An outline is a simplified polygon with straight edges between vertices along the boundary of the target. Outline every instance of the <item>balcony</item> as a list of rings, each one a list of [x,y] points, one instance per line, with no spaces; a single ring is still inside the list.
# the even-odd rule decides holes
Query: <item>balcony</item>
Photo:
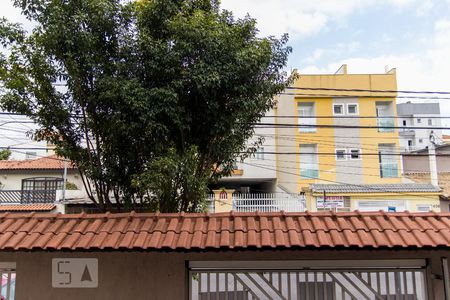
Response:
[[[43,203],[54,203],[56,199],[56,190],[0,190],[0,204],[22,204]]]
[[[306,210],[306,201],[304,195],[283,193],[263,193],[259,194],[232,194],[231,199],[231,204],[229,205],[229,209],[237,212],[253,212],[257,211],[262,212],[277,212],[281,211],[292,212],[302,212]],[[214,198],[214,195],[209,195],[208,200],[208,208],[209,212],[216,212],[215,205],[216,200],[221,202],[228,200],[226,199],[222,199],[218,200]]]
[[[378,117],[377,119],[377,123],[378,131],[381,132],[394,132],[395,130],[395,121],[394,117]]]
[[[399,136],[404,137],[411,137],[411,138],[415,136],[415,131],[410,129],[402,129],[400,130],[399,131]]]
[[[384,163],[380,164],[380,176],[383,178],[394,178],[398,177],[398,164],[396,163]]]
[[[300,168],[300,177],[303,179],[315,179],[319,178],[319,170],[317,169],[312,169]]]

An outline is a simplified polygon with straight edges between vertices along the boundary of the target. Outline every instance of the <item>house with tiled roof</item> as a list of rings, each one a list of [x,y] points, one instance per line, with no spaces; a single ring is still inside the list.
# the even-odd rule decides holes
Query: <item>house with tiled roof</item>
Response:
[[[361,212],[339,213],[326,212],[312,213],[282,213],[159,214],[133,213],[117,214],[56,214],[42,213],[22,214],[0,213],[0,271],[3,275],[2,295],[7,299],[134,299],[310,299],[390,299],[445,300],[450,296],[450,213],[409,213]]]
[[[86,197],[82,180],[77,168],[71,163],[55,155],[27,160],[8,160],[0,161],[0,211],[7,210],[12,211],[54,211],[56,202],[61,199],[62,195],[64,172],[66,167],[67,179],[66,186],[68,189],[65,194],[67,200],[70,196]]]

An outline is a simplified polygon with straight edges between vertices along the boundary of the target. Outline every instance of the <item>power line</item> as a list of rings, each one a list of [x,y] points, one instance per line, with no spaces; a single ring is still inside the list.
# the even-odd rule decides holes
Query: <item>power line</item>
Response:
[[[366,97],[378,97],[370,94],[364,95],[358,94],[360,95],[340,94],[336,94],[314,93],[296,93],[282,92],[278,95],[299,96],[308,96],[318,98],[331,98],[329,97],[336,98],[352,98],[357,97],[361,98]],[[396,95],[398,96],[392,96],[388,98],[392,98],[407,99],[426,100],[450,100],[450,97],[446,97],[426,96],[401,96]]]
[[[366,139],[372,139],[375,137],[373,136],[356,136],[358,137],[350,136],[328,135],[317,135],[313,132],[312,131],[310,136],[308,132],[304,133],[302,132],[297,135],[293,135],[283,134],[285,135],[277,134],[271,134],[267,133],[263,134],[254,134],[254,135],[272,138],[277,139],[275,138],[286,140],[290,140],[295,141],[302,138],[302,136],[312,137],[331,138],[353,139],[357,138]],[[382,136],[383,140],[390,139],[394,140],[399,141],[399,138],[395,137],[383,137]]]
[[[307,87],[288,87],[285,89],[296,90],[303,90],[324,91],[355,92],[364,92],[385,93],[392,93],[413,94],[437,94],[450,95],[450,91],[422,91],[400,90],[385,90],[363,89],[359,89],[351,88],[353,89],[335,88],[327,88]]]
[[[339,115],[332,115],[334,116],[326,115],[314,115],[308,116],[288,115],[271,115],[267,116],[263,116],[262,118],[275,118],[308,119],[312,119],[310,118],[317,119],[372,119],[409,119],[412,117],[392,116],[369,116],[351,115],[353,116],[345,115],[347,116]],[[417,118],[424,119],[450,119],[450,116],[421,116],[419,117],[414,117],[413,119]]]
[[[336,181],[320,178],[313,178],[312,176],[308,179],[316,179],[316,180],[328,182],[336,184],[343,184],[356,187],[361,187],[367,189],[369,189],[375,191],[387,193],[391,193],[409,196],[420,198],[426,198],[435,200],[437,199],[429,197],[423,196],[419,196],[419,195],[402,192],[389,191],[385,189],[375,187],[366,185],[356,184],[352,184],[344,182]],[[278,172],[296,176],[299,177],[301,176],[298,174],[282,170],[264,167],[249,163],[242,163],[244,164],[257,167],[264,169]]]
[[[258,126],[255,128],[331,128],[354,129],[385,129],[383,130],[398,129],[431,130],[450,130],[450,127],[424,127],[396,126],[382,126],[360,125],[342,125],[310,124],[299,124],[277,123],[250,123],[251,125]]]
[[[336,153],[330,152],[289,152],[266,151],[262,152],[258,152],[261,154],[276,155],[299,155],[304,154],[313,155],[334,156],[336,155]],[[402,156],[406,154],[404,153],[385,152],[377,153],[367,153],[361,152],[357,155],[362,156],[380,156],[378,155],[385,156]],[[406,155],[413,156],[423,156],[427,157],[431,155],[424,153],[409,153]],[[447,153],[438,153],[434,156],[441,157],[450,157],[450,153],[446,154]],[[246,152],[238,152],[235,154],[249,154]]]

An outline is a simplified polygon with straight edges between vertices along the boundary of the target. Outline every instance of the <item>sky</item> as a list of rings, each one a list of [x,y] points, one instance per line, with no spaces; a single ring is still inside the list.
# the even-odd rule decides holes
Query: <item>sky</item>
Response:
[[[397,69],[398,89],[406,90],[450,91],[450,0],[222,0],[222,8],[230,10],[238,17],[243,17],[248,14],[257,20],[261,36],[272,35],[278,37],[285,33],[289,34],[289,45],[294,48],[288,63],[288,69],[298,69],[302,74],[334,73],[342,64],[347,63],[349,73],[384,73],[385,67]],[[0,0],[0,15],[16,22],[26,21],[17,9],[13,8],[10,0]],[[450,99],[446,102],[441,101],[441,115],[450,116]],[[444,121],[444,126],[450,126],[450,122]]]

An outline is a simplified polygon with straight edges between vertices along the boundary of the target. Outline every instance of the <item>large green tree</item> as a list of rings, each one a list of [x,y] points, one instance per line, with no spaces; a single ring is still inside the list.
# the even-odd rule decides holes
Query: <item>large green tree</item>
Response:
[[[260,37],[253,18],[235,19],[231,12],[220,9],[219,0],[149,0],[133,1],[111,0],[15,0],[15,4],[36,26],[31,33],[24,32],[19,25],[0,20],[0,41],[8,53],[0,58],[1,105],[3,109],[28,115],[40,125],[34,138],[47,140],[55,144],[60,155],[70,159],[78,166],[91,199],[103,209],[108,210],[115,205],[121,209],[132,209],[139,205],[162,211],[195,211],[201,208],[208,183],[231,172],[234,161],[239,154],[247,151],[246,142],[253,134],[253,126],[274,104],[274,97],[290,82],[283,71],[291,48],[286,46],[287,38]]]

